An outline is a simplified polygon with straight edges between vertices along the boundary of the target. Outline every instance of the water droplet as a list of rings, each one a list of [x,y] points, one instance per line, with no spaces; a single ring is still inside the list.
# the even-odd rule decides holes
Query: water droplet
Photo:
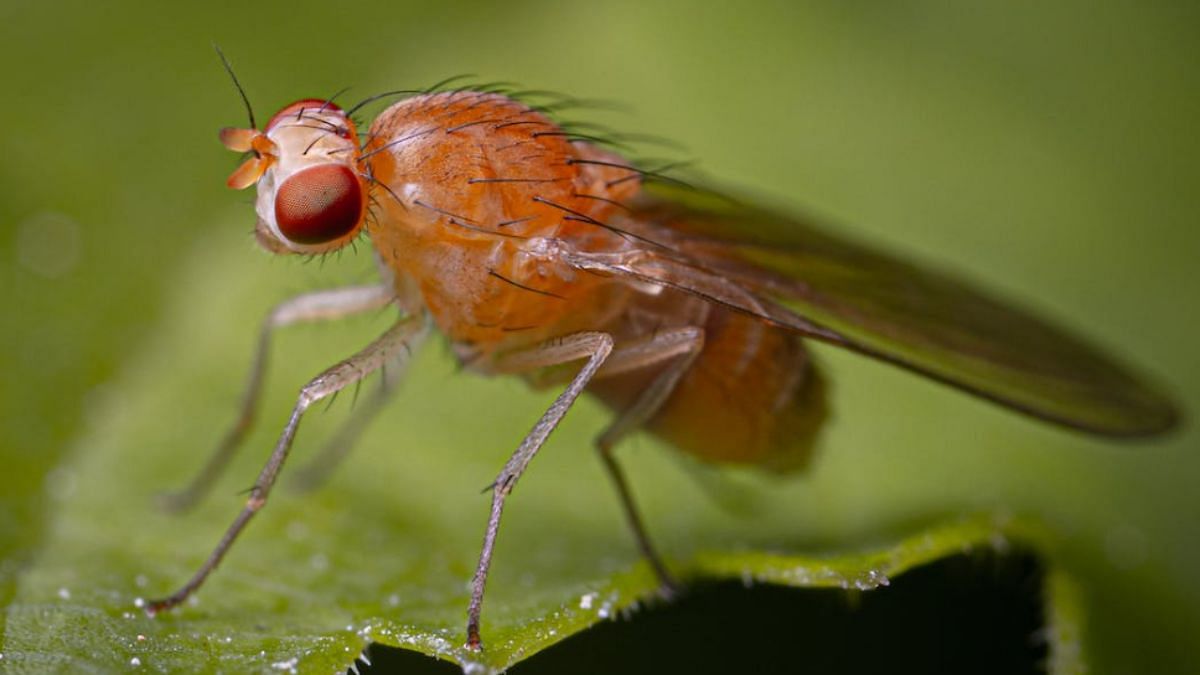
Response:
[[[593,592],[581,596],[579,604],[579,608],[585,610],[591,610],[593,603],[597,598],[598,594]]]
[[[488,672],[487,667],[482,663],[471,661],[462,664],[463,671],[464,675],[481,675]]]
[[[67,588],[63,587],[58,589],[57,594],[59,598],[65,600],[69,600],[71,596],[70,592]]]
[[[140,608],[144,608],[146,604],[145,598],[137,597],[134,602],[135,607]]]
[[[860,576],[856,577],[853,581],[853,586],[858,590],[872,590],[890,584],[890,579],[883,573],[877,570],[869,570]]]
[[[135,656],[130,659],[129,664],[134,667],[140,667],[142,664],[140,658]]]

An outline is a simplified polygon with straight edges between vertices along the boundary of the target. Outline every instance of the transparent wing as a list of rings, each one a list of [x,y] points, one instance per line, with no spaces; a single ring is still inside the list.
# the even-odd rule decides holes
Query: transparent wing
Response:
[[[1178,415],[1170,402],[1101,351],[1039,318],[1001,302],[963,282],[830,235],[801,222],[743,205],[715,194],[671,185],[649,184],[624,214],[610,219],[610,225],[630,233],[639,244],[635,250],[618,254],[577,252],[571,262],[581,268],[675,287],[822,340],[895,364],[1036,417],[1095,433],[1117,436],[1149,435],[1173,427]]]

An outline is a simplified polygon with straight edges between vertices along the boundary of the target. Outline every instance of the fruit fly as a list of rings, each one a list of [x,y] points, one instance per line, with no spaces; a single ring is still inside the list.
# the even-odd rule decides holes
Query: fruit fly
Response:
[[[308,293],[279,304],[265,322],[240,419],[207,466],[176,504],[192,503],[208,486],[250,426],[271,332],[283,326],[395,306],[400,318],[374,342],[304,385],[286,426],[239,515],[196,575],[173,595],[147,605],[152,613],[177,605],[199,588],[268,497],[289,452],[299,422],[309,406],[400,360],[433,329],[446,337],[465,368],[488,375],[513,374],[562,391],[511,455],[491,486],[492,501],[468,606],[467,647],[479,648],[484,589],[506,499],[542,445],[580,395],[589,391],[614,411],[614,421],[597,437],[596,448],[616,489],[635,542],[666,589],[675,583],[648,535],[612,449],[631,432],[645,429],[679,450],[706,461],[785,471],[804,467],[827,413],[823,377],[806,344],[813,339],[884,361],[1033,417],[1091,433],[1119,437],[1151,435],[1171,428],[1177,417],[1171,403],[1089,344],[960,281],[828,234],[800,219],[788,217],[640,170],[616,153],[562,128],[543,111],[487,88],[414,91],[381,112],[361,139],[351,113],[327,99],[303,99],[282,108],[259,130],[241,85],[251,128],[221,130],[224,146],[249,156],[227,181],[235,189],[257,185],[257,242],[275,254],[312,255],[339,249],[366,232],[383,276],[378,285]]]

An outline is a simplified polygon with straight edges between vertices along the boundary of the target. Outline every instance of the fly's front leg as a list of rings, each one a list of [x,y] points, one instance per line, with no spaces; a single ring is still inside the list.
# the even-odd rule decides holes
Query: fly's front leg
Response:
[[[533,427],[507,462],[492,485],[493,499],[480,557],[472,583],[471,601],[468,609],[467,648],[479,649],[481,645],[479,629],[482,600],[505,499],[511,491],[531,460],[608,357],[613,347],[613,337],[603,332],[582,332],[549,341],[533,348],[500,356],[494,363],[496,372],[520,372],[588,358],[586,364]]]
[[[295,474],[294,487],[301,491],[309,491],[317,488],[328,478],[336,467],[348,454],[360,435],[390,399],[407,368],[411,353],[422,343],[429,332],[427,328],[418,333],[409,341],[406,349],[399,353],[394,361],[381,367],[382,382],[378,390],[372,393],[367,401],[360,404],[326,444],[317,456]]]
[[[667,400],[703,348],[705,331],[697,327],[685,327],[659,333],[646,340],[632,343],[617,350],[599,372],[598,377],[632,371],[674,359],[651,383],[628,409],[620,413],[610,426],[596,439],[596,448],[617,490],[626,519],[632,531],[640,551],[650,564],[660,582],[663,594],[670,596],[678,586],[652,543],[640,516],[623,472],[612,451],[619,440],[651,419]]]
[[[162,496],[163,505],[170,510],[181,511],[194,506],[208,491],[227,465],[253,424],[266,368],[271,336],[274,330],[293,324],[340,319],[351,315],[385,307],[393,300],[393,292],[389,286],[366,286],[334,289],[309,293],[286,300],[275,307],[264,320],[250,371],[241,400],[238,417],[201,470],[183,490]]]
[[[400,351],[406,350],[408,341],[423,328],[424,323],[420,317],[405,317],[363,350],[319,375],[302,388],[296,404],[287,423],[268,460],[259,475],[244,507],[201,567],[187,583],[169,597],[149,602],[145,610],[151,614],[176,606],[197,590],[216,567],[253,516],[264,506],[281,468],[287,457],[302,416],[311,405],[366,377],[385,364],[393,360]]]

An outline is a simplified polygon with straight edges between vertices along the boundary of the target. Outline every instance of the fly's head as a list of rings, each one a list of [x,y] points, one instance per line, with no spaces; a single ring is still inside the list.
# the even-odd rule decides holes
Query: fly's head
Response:
[[[256,236],[259,244],[273,253],[317,254],[337,249],[353,240],[363,225],[367,210],[367,186],[359,168],[360,150],[355,126],[343,110],[332,102],[316,99],[304,99],[286,106],[273,116],[263,129],[223,128],[219,138],[228,149],[251,154],[226,182],[230,188],[243,189],[257,183],[257,216]]]

